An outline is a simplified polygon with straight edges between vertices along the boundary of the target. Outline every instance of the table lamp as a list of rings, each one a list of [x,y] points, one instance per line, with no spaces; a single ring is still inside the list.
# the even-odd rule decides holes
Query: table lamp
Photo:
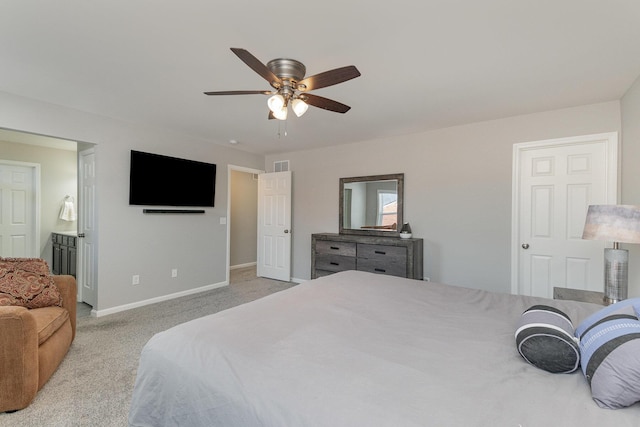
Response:
[[[589,205],[587,214],[582,239],[608,241],[613,242],[613,248],[604,248],[604,303],[611,304],[626,299],[628,290],[628,250],[619,248],[619,243],[640,243],[640,206],[628,205]]]

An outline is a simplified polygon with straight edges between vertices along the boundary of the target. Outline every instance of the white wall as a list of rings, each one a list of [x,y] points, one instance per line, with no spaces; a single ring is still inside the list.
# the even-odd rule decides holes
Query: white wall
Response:
[[[101,311],[209,285],[224,283],[226,279],[226,226],[219,223],[220,217],[226,216],[227,202],[227,164],[260,169],[264,163],[263,156],[254,155],[203,140],[161,129],[149,128],[0,92],[0,127],[96,144],[97,168],[97,208],[99,239],[98,266],[98,307],[93,308]],[[215,202],[215,208],[208,208],[205,215],[143,215],[141,207],[128,206],[129,152],[132,149],[216,163],[218,167]],[[131,286],[131,280],[134,274],[140,275],[140,286]],[[170,278],[172,267],[180,270],[177,278]]]
[[[621,100],[622,112],[622,138],[624,142],[622,150],[622,204],[640,205],[640,76],[627,92]],[[640,245],[629,245],[620,245],[629,250],[629,296],[640,296]]]
[[[514,143],[614,131],[620,131],[620,102],[605,103],[483,122],[398,137],[373,140],[341,146],[267,156],[264,163],[267,169],[277,160],[289,158],[293,177],[293,277],[304,280],[310,278],[310,249],[312,232],[338,232],[338,194],[339,178],[344,177],[396,173],[405,173],[405,221],[410,222],[414,236],[425,239],[424,272],[434,281],[502,292],[510,292],[510,259],[512,148]],[[638,154],[634,161],[640,161]]]

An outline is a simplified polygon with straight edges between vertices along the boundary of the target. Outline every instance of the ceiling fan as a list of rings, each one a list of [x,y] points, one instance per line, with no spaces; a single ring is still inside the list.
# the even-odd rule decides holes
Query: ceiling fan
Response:
[[[268,100],[269,114],[269,119],[287,120],[288,104],[298,118],[305,113],[309,105],[338,113],[346,113],[351,107],[333,100],[308,93],[309,91],[341,83],[357,77],[361,75],[355,66],[347,66],[331,70],[305,78],[306,68],[304,64],[296,60],[281,58],[271,60],[265,65],[245,49],[237,48],[231,48],[232,52],[236,54],[243,62],[267,81],[275,90],[249,90],[204,92],[205,95],[248,95],[255,94],[272,95]]]

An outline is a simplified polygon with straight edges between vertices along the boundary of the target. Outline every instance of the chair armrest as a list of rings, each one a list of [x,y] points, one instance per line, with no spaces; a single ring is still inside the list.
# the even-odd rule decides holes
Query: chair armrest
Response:
[[[72,341],[75,336],[76,326],[77,296],[77,284],[75,278],[70,275],[54,275],[52,277],[62,296],[63,302],[63,306],[69,313],[72,329]]]
[[[0,412],[24,408],[32,401],[38,391],[38,336],[35,319],[27,308],[15,306],[0,306]]]

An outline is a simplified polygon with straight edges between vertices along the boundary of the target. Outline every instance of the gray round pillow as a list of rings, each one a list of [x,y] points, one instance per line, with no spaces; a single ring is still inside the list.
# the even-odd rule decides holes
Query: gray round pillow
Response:
[[[574,337],[574,327],[569,317],[562,311],[546,305],[536,305],[529,308],[522,314],[515,336],[517,350],[526,361],[536,367],[552,373],[571,373],[578,369],[580,362],[580,351],[577,338]]]

